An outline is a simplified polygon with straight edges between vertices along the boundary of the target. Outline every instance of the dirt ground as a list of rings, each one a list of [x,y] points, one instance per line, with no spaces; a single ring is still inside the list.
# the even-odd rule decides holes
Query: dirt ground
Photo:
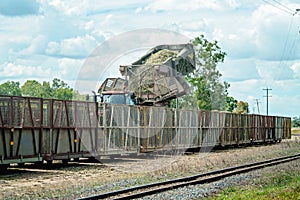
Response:
[[[31,199],[35,198],[48,199],[69,199],[64,197],[69,196],[73,197],[85,196],[93,192],[93,188],[103,185],[108,185],[121,180],[138,179],[142,179],[141,183],[144,183],[146,179],[150,181],[183,176],[195,173],[199,173],[236,165],[248,163],[271,158],[300,153],[300,136],[293,136],[291,140],[287,140],[277,144],[262,146],[258,146],[219,150],[211,152],[180,156],[175,157],[165,156],[155,159],[127,159],[126,162],[116,159],[105,164],[97,163],[71,163],[66,167],[59,164],[54,164],[50,169],[45,169],[31,165],[27,165],[23,168],[15,167],[10,168],[7,174],[0,175],[0,199]]]

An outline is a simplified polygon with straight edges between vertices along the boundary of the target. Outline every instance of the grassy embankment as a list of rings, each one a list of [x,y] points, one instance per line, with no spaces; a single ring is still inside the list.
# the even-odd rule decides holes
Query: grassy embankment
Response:
[[[267,175],[267,178],[263,178],[253,185],[252,186],[238,187],[229,188],[224,191],[218,196],[211,198],[216,200],[223,199],[221,200],[232,199],[256,199],[269,200],[267,199],[280,200],[284,199],[288,200],[295,199],[300,200],[300,169],[291,169],[287,171],[282,171],[278,173],[275,173]],[[300,136],[300,128],[292,128],[292,135]]]
[[[281,200],[285,199],[287,200],[300,199],[300,174],[296,175],[296,177],[294,173],[287,173],[283,172],[271,177],[267,182],[261,181],[261,183],[256,186],[243,187],[243,188],[236,187],[230,188],[226,190],[216,197],[212,198],[213,199],[231,200],[232,199],[255,199],[266,200],[270,199],[275,200]]]

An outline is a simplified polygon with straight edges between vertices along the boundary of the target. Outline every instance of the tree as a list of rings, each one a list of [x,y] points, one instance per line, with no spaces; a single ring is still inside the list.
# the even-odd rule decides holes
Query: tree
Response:
[[[292,122],[292,127],[300,127],[300,117],[293,117]]]
[[[248,103],[243,101],[240,101],[237,103],[237,107],[235,111],[233,112],[240,114],[245,114],[249,113],[249,107]]]
[[[3,95],[9,95],[20,96],[22,95],[20,87],[20,84],[21,83],[12,81],[8,81],[0,85],[0,94]]]
[[[227,96],[226,99],[226,111],[231,112],[233,112],[237,107],[237,103],[238,101],[232,97],[231,96]]]
[[[4,95],[25,96],[35,97],[42,98],[52,98],[66,100],[70,100],[74,99],[79,100],[84,100],[85,96],[84,95],[80,95],[78,91],[76,91],[72,88],[65,82],[57,78],[53,78],[52,84],[49,83],[51,82],[43,81],[42,85],[41,83],[35,80],[27,80],[20,88],[20,83],[18,82],[8,81],[0,85],[0,94]]]
[[[43,81],[42,88],[42,97],[45,98],[53,98],[54,94],[53,96],[53,90],[49,82]]]
[[[22,93],[24,96],[37,97],[43,97],[44,95],[43,87],[38,81],[34,80],[28,80],[22,85],[21,89]]]
[[[61,80],[57,78],[54,78],[52,82],[52,86],[49,82],[43,81],[43,83],[42,84],[35,80],[27,80],[21,88],[22,94],[25,96],[37,97],[42,98],[52,98],[66,100],[72,100],[74,93],[79,98],[80,96],[78,92],[68,86],[68,84]]]
[[[57,78],[54,78],[52,82],[53,97],[57,99],[59,99],[72,100],[74,92],[76,92],[73,89],[68,86],[68,84],[61,80]]]
[[[222,76],[220,72],[216,68],[218,63],[224,62],[226,54],[225,52],[221,51],[221,49],[218,45],[217,41],[210,42],[201,35],[200,37],[196,37],[192,42],[194,46],[196,58],[196,70],[191,74],[187,76],[187,80],[190,84],[191,90],[190,88],[191,94],[187,96],[187,100],[193,102],[187,103],[182,104],[185,105],[196,105],[199,109],[212,110],[226,110],[226,98],[228,94],[227,90],[231,86],[226,82],[222,82],[220,78]],[[179,107],[183,107],[182,105]]]

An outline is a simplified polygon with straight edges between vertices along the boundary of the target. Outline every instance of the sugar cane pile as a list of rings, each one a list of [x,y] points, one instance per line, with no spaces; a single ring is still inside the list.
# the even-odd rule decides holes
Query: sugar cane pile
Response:
[[[172,58],[177,56],[178,52],[169,50],[168,49],[164,49],[162,50],[161,50],[153,54],[146,59],[145,64],[161,64],[167,60],[167,59]]]
[[[132,92],[132,89],[136,94],[143,93],[154,94],[159,96],[165,94],[169,92],[168,84],[166,81],[165,76],[158,73],[154,67],[154,65],[158,65],[162,64],[170,58],[174,58],[177,56],[178,52],[177,51],[173,51],[166,49],[164,49],[152,54],[147,58],[145,59],[144,64],[137,67],[132,68],[132,71],[129,82],[129,88]]]

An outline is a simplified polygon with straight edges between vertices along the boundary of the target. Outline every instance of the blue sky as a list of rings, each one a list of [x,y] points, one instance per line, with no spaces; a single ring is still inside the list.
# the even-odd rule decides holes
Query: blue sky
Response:
[[[0,0],[0,83],[10,80],[24,82],[29,79],[43,80],[50,81],[55,77],[61,78],[73,86],[78,78],[78,74],[89,55],[102,43],[125,32],[146,28],[163,29],[177,32],[191,39],[202,34],[210,40],[217,40],[220,46],[227,54],[225,62],[217,67],[223,75],[223,79],[231,84],[229,91],[230,95],[239,100],[248,101],[251,113],[257,113],[255,99],[259,99],[259,106],[261,114],[266,112],[266,101],[264,88],[272,88],[269,106],[269,114],[273,115],[294,116],[300,116],[300,13],[295,14],[295,10],[300,7],[299,0],[217,0],[213,1],[205,0],[191,0],[187,1],[175,0],[115,0],[111,1],[93,0]],[[130,58],[118,59],[125,63],[119,64],[130,64]],[[87,92],[96,89],[87,87]]]

